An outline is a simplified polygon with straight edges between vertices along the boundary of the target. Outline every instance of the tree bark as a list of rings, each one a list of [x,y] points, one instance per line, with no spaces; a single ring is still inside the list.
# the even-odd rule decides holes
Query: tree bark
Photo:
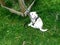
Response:
[[[0,0],[0,4],[5,6],[5,4],[4,0]]]
[[[18,0],[21,11],[23,14],[26,10],[26,6],[24,0]]]

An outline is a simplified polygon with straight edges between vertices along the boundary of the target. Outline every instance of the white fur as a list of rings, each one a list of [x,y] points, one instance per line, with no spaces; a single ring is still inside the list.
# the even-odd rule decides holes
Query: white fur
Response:
[[[38,17],[38,14],[36,12],[30,12],[30,18],[31,18],[31,22],[28,24],[28,26],[34,27],[33,28],[37,28],[37,29],[40,29],[43,32],[47,31],[47,29],[42,29],[43,26],[43,23],[40,17],[36,20],[37,17]],[[34,25],[33,25],[34,22]],[[36,21],[35,20],[36,20]]]

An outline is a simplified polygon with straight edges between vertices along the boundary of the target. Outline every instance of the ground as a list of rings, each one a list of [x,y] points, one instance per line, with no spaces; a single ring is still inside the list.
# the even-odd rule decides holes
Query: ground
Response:
[[[38,14],[42,19],[44,24],[43,28],[47,28],[49,30],[46,32],[42,32],[38,29],[35,29],[27,26],[27,25],[30,21],[29,17],[28,16],[26,17],[17,16],[16,14],[13,14],[9,12],[9,11],[5,9],[0,6],[0,45],[22,45],[25,40],[25,45],[60,45],[60,18],[59,20],[60,14],[60,0],[36,0],[36,1],[31,11],[36,11]],[[27,23],[25,27],[24,24],[26,23]]]

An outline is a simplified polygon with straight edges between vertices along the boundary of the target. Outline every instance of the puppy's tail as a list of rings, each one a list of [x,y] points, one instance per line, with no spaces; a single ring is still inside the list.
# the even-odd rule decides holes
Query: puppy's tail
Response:
[[[49,29],[42,29],[40,28],[41,31],[44,32],[48,30]]]

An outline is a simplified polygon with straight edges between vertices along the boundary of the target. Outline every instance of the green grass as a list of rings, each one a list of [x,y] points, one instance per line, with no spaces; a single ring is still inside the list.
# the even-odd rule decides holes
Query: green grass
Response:
[[[38,14],[42,19],[44,23],[43,29],[44,28],[48,28],[48,31],[46,32],[41,32],[40,30],[29,27],[24,27],[25,22],[26,23],[29,23],[30,21],[29,17],[28,16],[23,18],[24,17],[18,16],[15,14],[10,13],[9,11],[5,9],[0,6],[0,45],[22,45],[23,41],[27,42],[26,43],[25,45],[60,45],[60,0],[36,0],[36,1],[31,11],[37,11]],[[59,14],[58,20],[56,20],[56,15]]]

